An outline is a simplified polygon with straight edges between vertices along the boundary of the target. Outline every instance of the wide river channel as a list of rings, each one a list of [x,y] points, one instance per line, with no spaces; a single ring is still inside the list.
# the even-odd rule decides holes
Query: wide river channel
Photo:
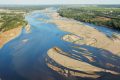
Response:
[[[52,70],[47,66],[45,62],[45,58],[47,55],[47,51],[51,48],[56,46],[62,49],[66,52],[70,50],[72,47],[69,46],[74,44],[67,42],[64,41],[60,38],[64,35],[69,33],[61,30],[55,24],[45,21],[52,19],[52,18],[42,11],[34,11],[36,12],[31,12],[30,14],[26,16],[26,19],[31,26],[31,28],[30,33],[26,33],[26,31],[23,27],[21,34],[17,37],[6,44],[0,49],[0,80],[62,80],[61,76],[56,72]],[[106,30],[109,32],[111,32],[110,28]],[[89,48],[88,46],[80,46],[82,47]],[[92,28],[92,25],[88,25],[91,26]],[[114,32],[113,30],[112,32]],[[42,20],[43,19],[45,20]]]

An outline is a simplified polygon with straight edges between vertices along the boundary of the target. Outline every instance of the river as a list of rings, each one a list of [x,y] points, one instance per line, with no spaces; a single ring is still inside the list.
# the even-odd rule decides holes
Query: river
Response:
[[[0,76],[1,80],[62,80],[62,76],[57,73],[49,68],[48,67],[45,62],[45,58],[49,49],[56,46],[63,49],[67,52],[68,51],[72,48],[68,46],[73,45],[72,43],[66,42],[61,39],[62,36],[66,34],[68,34],[68,32],[61,31],[55,24],[51,23],[42,20],[38,20],[41,18],[45,20],[50,20],[51,18],[45,13],[41,11],[36,11],[38,12],[31,12],[28,16],[27,14],[26,19],[31,26],[31,31],[30,33],[26,33],[26,31],[23,27],[21,34],[17,37],[6,44],[1,48],[0,53]]]

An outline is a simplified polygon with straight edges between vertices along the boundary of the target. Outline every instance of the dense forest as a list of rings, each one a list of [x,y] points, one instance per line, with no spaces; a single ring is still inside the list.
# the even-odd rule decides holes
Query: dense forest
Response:
[[[74,19],[80,21],[90,23],[97,25],[104,26],[115,29],[120,30],[120,8],[108,8],[94,7],[80,7],[78,8],[60,8],[62,9],[58,10],[58,14],[59,12],[60,16]]]

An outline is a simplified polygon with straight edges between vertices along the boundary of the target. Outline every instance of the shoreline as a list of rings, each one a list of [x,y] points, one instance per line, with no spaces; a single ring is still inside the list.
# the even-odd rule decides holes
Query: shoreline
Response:
[[[116,55],[120,56],[120,48],[119,50],[120,46],[120,35],[116,35],[115,34],[115,38],[116,36],[118,37],[116,38],[115,39],[113,34],[113,38],[110,38],[103,33],[99,31],[94,28],[84,24],[81,22],[79,22],[75,20],[66,18],[60,16],[59,13],[55,12],[51,14],[48,14],[54,19],[50,22],[56,23],[55,24],[59,26],[57,27],[64,31],[69,32],[72,34],[72,33],[76,35],[84,38],[86,44],[88,40],[90,43],[91,41],[91,43],[95,41],[98,41],[94,44],[96,45],[91,45],[91,46],[99,48],[105,49],[111,52]],[[67,41],[70,42],[72,41]],[[79,44],[81,43],[76,43]],[[70,37],[72,37],[71,35]],[[64,36],[63,37],[64,39]]]
[[[29,28],[31,28],[29,24],[28,23],[25,27],[26,33],[30,33],[31,31],[31,29]]]
[[[0,49],[7,43],[12,40],[14,39],[21,34],[23,26],[22,28],[22,26],[18,26],[18,27],[4,32],[0,34]],[[30,29],[30,25],[28,23],[25,27],[26,33],[30,33],[31,32]]]
[[[6,31],[0,34],[0,48],[1,48],[7,43],[18,36],[19,36],[22,30],[22,27],[20,25],[19,27]]]
[[[48,66],[52,69],[58,72],[58,73],[63,75],[69,77],[69,75],[73,76],[85,77],[96,78],[100,77],[101,75],[95,73],[97,73],[102,72],[107,74],[108,73],[114,74],[115,75],[119,75],[120,73],[110,70],[109,70],[95,66],[81,60],[77,60],[72,58],[68,56],[70,54],[68,53],[63,52],[60,48],[55,47],[50,49],[49,48],[47,55],[48,53],[48,57],[50,57],[46,59],[47,63]],[[57,65],[58,64],[60,65]],[[69,71],[69,74],[68,73]]]

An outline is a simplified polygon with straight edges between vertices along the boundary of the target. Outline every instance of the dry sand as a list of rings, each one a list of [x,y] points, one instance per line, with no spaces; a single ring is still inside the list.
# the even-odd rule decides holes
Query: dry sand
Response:
[[[18,36],[19,36],[20,32],[21,34],[22,27],[20,25],[19,27],[6,31],[2,33],[0,33],[0,49],[2,47],[8,42]],[[26,33],[30,33],[31,32],[30,27],[30,25],[26,25],[25,27]]]
[[[21,33],[22,27],[20,25],[19,27],[6,31],[2,33],[0,33],[0,48],[4,46],[4,44],[5,44],[16,37]]]
[[[79,73],[79,76],[78,74],[74,75],[76,74],[71,74],[75,76],[88,77],[96,78],[100,76],[94,73],[99,72],[104,72],[104,69],[97,67],[85,62],[78,60],[76,60],[67,56],[64,55],[58,52],[59,51],[64,53],[64,54],[66,53],[62,51],[58,48],[53,48],[48,51],[48,56],[54,60],[54,61],[63,66],[73,70],[81,71],[89,74]],[[52,65],[48,64],[48,66],[50,66],[53,70],[58,71],[59,70],[60,72],[60,69],[55,67],[51,64]],[[109,72],[113,74],[117,74],[119,73],[110,70],[106,70],[106,72]],[[90,72],[91,75],[89,75]],[[57,49],[58,51],[56,51]]]
[[[48,14],[54,19],[50,21],[56,24],[61,30],[72,33],[70,34],[64,35],[62,39],[66,41],[75,43],[76,44],[83,44],[93,46],[95,47],[104,49],[109,51],[116,55],[119,55],[120,57],[120,35],[117,35],[118,39],[113,39],[109,38],[103,33],[97,30],[96,29],[89,26],[87,26],[82,23],[75,20],[71,19],[64,18],[60,16],[59,15],[57,12],[53,12],[55,13]],[[96,78],[100,76],[101,75],[96,74],[96,72],[105,72],[103,71],[109,72],[113,74],[120,74],[118,73],[110,70],[106,70],[102,68],[95,66],[86,62],[80,61],[82,60],[77,60],[65,55],[63,55],[63,54],[68,54],[66,53],[62,51],[60,51],[64,53],[62,54],[60,53],[59,53],[52,48],[48,52],[48,56],[56,62],[56,63],[68,68],[69,69],[85,72],[85,73],[80,73],[72,72],[71,74],[74,76],[87,77]],[[59,73],[64,71],[58,67],[52,64],[53,63],[48,63],[48,66]],[[90,62],[94,62],[94,59],[92,57],[85,55],[82,56],[86,57]],[[108,66],[113,66],[114,68],[114,65],[108,64]],[[56,48],[59,50],[61,49]],[[86,72],[88,74],[85,74]]]
[[[101,32],[100,32],[97,30],[91,27],[87,26],[82,23],[75,20],[64,18],[60,17],[58,13],[55,12],[51,14],[52,19],[53,18],[52,22],[58,25],[59,28],[64,31],[70,32],[83,38],[84,38],[84,42],[86,45],[90,45],[92,43],[96,42],[94,43],[96,44],[90,46],[93,46],[98,48],[102,48],[107,50],[115,54],[120,55],[120,36],[118,34],[118,37],[119,39],[111,39],[106,36],[106,35]]]

